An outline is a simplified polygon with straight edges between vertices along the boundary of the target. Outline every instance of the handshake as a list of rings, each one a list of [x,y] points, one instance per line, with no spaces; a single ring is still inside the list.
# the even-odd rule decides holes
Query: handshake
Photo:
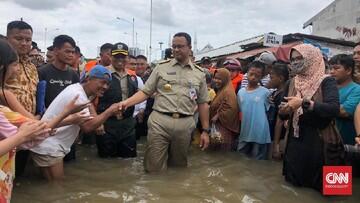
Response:
[[[129,106],[126,101],[125,99],[124,101],[123,101],[116,103],[112,104],[106,111],[107,111],[112,115],[116,116],[118,119],[122,119],[122,115],[123,113]]]

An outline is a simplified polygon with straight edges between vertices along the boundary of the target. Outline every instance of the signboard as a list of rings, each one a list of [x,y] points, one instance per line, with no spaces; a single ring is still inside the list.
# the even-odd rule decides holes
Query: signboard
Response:
[[[279,35],[267,33],[267,34],[264,35],[264,40],[263,45],[265,46],[272,47],[281,46],[283,41],[283,36],[281,35]]]

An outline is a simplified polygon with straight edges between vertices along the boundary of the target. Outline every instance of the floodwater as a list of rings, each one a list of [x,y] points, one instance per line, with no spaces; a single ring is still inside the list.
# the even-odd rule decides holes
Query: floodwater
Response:
[[[353,195],[349,197],[324,197],[319,193],[311,189],[297,188],[286,183],[281,175],[282,162],[268,161],[258,161],[249,159],[235,152],[224,153],[214,152],[203,152],[194,147],[190,151],[189,167],[184,169],[180,168],[172,168],[161,174],[150,174],[144,173],[142,163],[144,151],[144,140],[141,140],[138,146],[138,158],[130,159],[101,159],[96,156],[96,146],[78,146],[77,160],[69,163],[65,164],[66,179],[61,185],[52,185],[45,182],[35,171],[31,171],[33,176],[18,179],[14,188],[12,203],[52,202],[56,203],[73,202],[92,202],[96,203],[117,202],[197,202],[210,203],[233,202],[253,203],[264,202],[285,203],[289,202],[293,203],[300,202],[313,203],[326,202],[360,202],[360,178],[353,179]]]

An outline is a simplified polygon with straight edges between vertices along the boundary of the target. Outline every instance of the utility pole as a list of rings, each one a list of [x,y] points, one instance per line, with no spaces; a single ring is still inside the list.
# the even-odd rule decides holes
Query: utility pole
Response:
[[[149,60],[151,64],[152,50],[152,44],[151,46],[152,42],[152,0],[150,0],[150,5],[151,3],[150,8],[150,41],[149,45],[150,43],[149,48]]]

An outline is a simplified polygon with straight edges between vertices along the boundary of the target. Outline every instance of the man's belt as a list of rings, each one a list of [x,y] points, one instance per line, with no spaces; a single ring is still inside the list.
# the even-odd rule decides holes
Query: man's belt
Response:
[[[172,113],[164,112],[156,111],[158,112],[165,115],[169,116],[173,118],[182,118],[191,116],[193,115],[189,115],[178,113]]]

